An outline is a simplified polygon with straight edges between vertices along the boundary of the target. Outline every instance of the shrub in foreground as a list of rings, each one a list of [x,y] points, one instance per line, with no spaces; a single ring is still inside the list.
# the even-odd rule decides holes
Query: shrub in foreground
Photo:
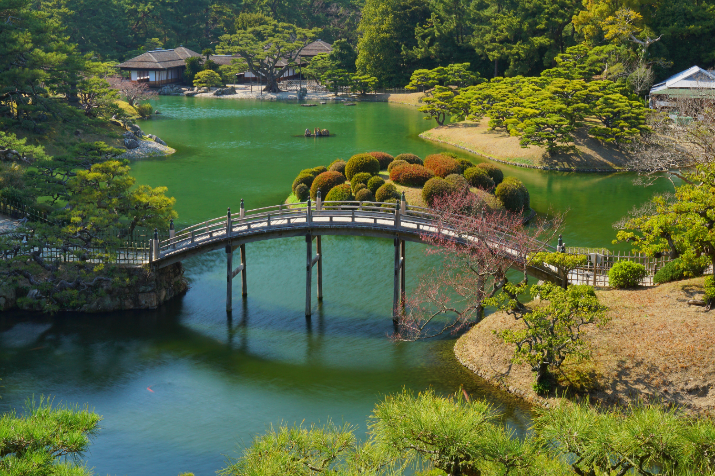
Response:
[[[355,188],[358,184],[362,184],[366,186],[368,182],[372,177],[373,176],[368,173],[364,172],[360,172],[362,173],[355,174],[350,181],[351,186],[354,191],[356,189]]]
[[[373,195],[376,193],[379,188],[385,184],[385,180],[381,177],[379,176],[375,176],[371,178],[370,179],[367,184],[367,188],[370,190]]]
[[[475,187],[484,190],[490,190],[494,189],[495,185],[494,181],[484,169],[477,167],[471,167],[464,171],[464,177],[471,187]]]
[[[311,187],[310,195],[313,200],[316,199],[318,191],[322,192],[320,196],[324,199],[332,188],[338,185],[345,183],[345,176],[344,176],[338,172],[332,171],[328,171],[317,176],[314,180]]]
[[[715,302],[715,276],[710,275],[705,278],[704,287],[705,295],[707,302],[712,305],[713,302]]]
[[[446,180],[440,177],[433,177],[425,183],[422,192],[422,198],[429,206],[433,206],[434,200],[441,196],[443,196],[454,192],[452,185]]]
[[[451,174],[444,179],[450,183],[455,190],[460,191],[465,190],[470,188],[469,182],[461,175],[455,174]]]
[[[373,193],[368,189],[364,188],[360,190],[355,194],[355,199],[362,202],[365,201],[369,202],[373,202],[375,201],[375,197]]]
[[[311,169],[313,172],[315,176],[328,171],[328,169],[324,166],[318,166]]]
[[[313,182],[315,177],[311,174],[307,174],[301,173],[294,180],[292,187],[292,191],[295,193],[297,187],[302,184],[309,188],[310,188]]]
[[[346,162],[341,159],[337,159],[331,163],[328,168],[328,170],[333,171],[339,172],[344,175],[345,175]]]
[[[380,170],[380,163],[372,155],[364,153],[366,154],[357,154],[350,158],[346,165],[345,174],[348,180],[351,180],[353,176],[359,173],[368,173],[371,175],[378,175]]]
[[[328,193],[325,199],[326,202],[344,202],[351,201],[353,197],[350,185],[347,183],[343,183],[332,188]]]
[[[141,104],[136,107],[137,112],[142,118],[146,118],[151,117],[153,113],[153,109],[152,105],[148,103],[143,103],[145,104]]]
[[[616,288],[631,288],[636,287],[639,283],[646,275],[646,268],[641,264],[630,261],[620,261],[615,263],[608,273],[610,286]]]
[[[394,158],[393,156],[384,152],[369,152],[369,156],[370,155],[377,159],[380,165],[380,170],[386,170],[390,163],[393,162]]]
[[[421,158],[414,154],[406,153],[404,154],[400,154],[393,159],[396,161],[400,160],[413,164],[423,165],[423,162]]]
[[[521,181],[520,181],[514,177],[507,177],[504,181],[497,186],[494,193],[497,199],[499,199],[506,210],[513,212],[521,212],[528,209],[530,206],[530,201],[528,191]]]
[[[475,166],[484,170],[485,170],[492,179],[497,186],[504,180],[504,176],[502,170],[496,166],[490,163],[481,163]]]
[[[391,173],[395,168],[404,166],[409,164],[410,163],[402,160],[394,160],[394,161],[390,163],[387,170]]]
[[[687,267],[680,259],[676,259],[667,263],[657,271],[654,277],[654,282],[658,284],[675,281],[702,275],[704,270],[702,267]]]
[[[367,189],[367,187],[366,185],[362,183],[358,183],[352,189],[354,195],[358,193],[359,191],[363,189]]]
[[[436,175],[443,178],[452,174],[462,174],[462,166],[453,158],[440,154],[434,154],[426,157],[424,162],[424,166],[432,171]]]
[[[399,200],[400,196],[394,184],[386,183],[379,188],[375,194],[376,201],[381,202],[385,202],[393,198]]]
[[[476,167],[476,165],[470,161],[466,159],[460,158],[456,158],[457,162],[459,163],[462,168],[463,172],[470,168]]]
[[[422,187],[428,180],[434,176],[433,172],[421,165],[413,164],[408,164],[404,166],[395,168],[390,173],[390,179],[394,182],[402,185],[416,187]]]
[[[305,184],[301,183],[294,189],[294,193],[297,199],[301,202],[307,201],[310,196],[310,191],[309,187]]]

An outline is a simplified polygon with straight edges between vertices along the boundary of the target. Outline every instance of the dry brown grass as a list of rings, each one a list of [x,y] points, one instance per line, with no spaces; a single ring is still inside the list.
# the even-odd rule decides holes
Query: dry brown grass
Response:
[[[387,95],[387,102],[392,103],[402,104],[414,106],[422,106],[421,100],[424,96],[424,93],[418,93],[395,94],[391,94]]]
[[[619,150],[610,146],[604,146],[598,141],[588,136],[585,129],[577,131],[575,138],[575,144],[580,153],[549,155],[544,148],[533,146],[522,148],[519,143],[519,139],[501,131],[489,131],[487,118],[478,123],[465,121],[434,128],[421,134],[423,138],[456,146],[478,155],[494,160],[520,166],[555,169],[592,170],[620,170],[626,162],[626,156]]]
[[[569,385],[569,379],[575,383],[574,387],[590,386],[590,399],[610,404],[625,404],[641,398],[655,398],[680,405],[693,412],[715,415],[715,310],[709,312],[701,307],[688,305],[687,301],[702,295],[703,277],[646,289],[597,291],[598,297],[609,309],[610,323],[604,328],[591,327],[584,335],[592,352],[592,360],[579,364],[567,363],[563,368],[562,384]],[[521,325],[501,312],[488,317],[459,339],[455,347],[455,354],[463,364],[484,378],[532,401],[544,403],[532,390],[533,376],[527,367],[514,365],[510,361],[514,346],[505,344],[491,332]]]

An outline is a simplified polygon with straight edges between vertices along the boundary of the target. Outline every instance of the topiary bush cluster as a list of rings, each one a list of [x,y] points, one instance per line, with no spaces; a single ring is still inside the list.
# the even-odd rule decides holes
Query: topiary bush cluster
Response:
[[[675,281],[702,275],[705,269],[701,267],[686,266],[680,259],[676,259],[667,263],[657,271],[654,277],[654,282],[658,284]]]
[[[360,190],[355,194],[355,199],[362,202],[365,201],[369,202],[373,202],[375,201],[375,197],[373,193],[367,188],[364,188]]]
[[[342,183],[344,184],[337,185],[330,190],[325,198],[325,202],[346,202],[351,201],[353,197],[351,189],[350,184],[346,183]]]
[[[462,168],[463,172],[470,168],[476,167],[476,165],[470,161],[466,159],[460,158],[456,158],[457,162],[459,163]]]
[[[385,202],[391,199],[395,199],[396,200],[400,199],[400,195],[397,191],[395,184],[387,183],[383,185],[376,191],[375,196],[376,201],[381,202]]]
[[[391,162],[388,167],[388,172],[391,173],[395,168],[400,167],[407,165],[410,163],[402,160],[396,160],[392,162]]]
[[[324,199],[333,187],[345,183],[345,176],[339,172],[333,171],[328,171],[320,174],[313,180],[310,191],[310,195],[313,200],[316,199],[318,191],[322,192],[320,196]]]
[[[501,169],[494,165],[489,163],[481,163],[475,166],[487,172],[487,174],[491,177],[495,184],[495,185],[499,185],[504,179],[504,175]]]
[[[302,183],[301,182],[294,190],[294,194],[299,201],[303,202],[307,201],[310,196],[310,189],[306,184]]]
[[[520,181],[514,177],[507,177],[504,181],[497,186],[495,190],[495,195],[500,201],[506,210],[513,212],[521,212],[530,208],[530,199],[528,191],[521,181]]]
[[[360,184],[364,185],[366,188],[368,182],[372,177],[372,175],[366,172],[361,172],[352,176],[350,180],[350,184],[353,190],[356,191],[355,187]]]
[[[376,193],[379,188],[385,184],[385,180],[378,176],[373,176],[368,182],[366,187],[370,190],[373,195]]]
[[[369,152],[368,154],[372,156],[377,159],[380,165],[380,170],[386,170],[392,161],[393,163],[394,157],[384,152]]]
[[[464,176],[456,174],[451,174],[444,179],[451,184],[454,190],[461,191],[467,190],[471,187],[469,183]]]
[[[426,157],[424,162],[424,166],[432,171],[435,175],[443,178],[452,174],[462,174],[462,166],[454,158],[446,156],[443,154],[434,154]]]
[[[344,160],[340,159],[336,159],[329,165],[328,170],[331,171],[335,171],[345,175],[346,162]]]
[[[380,164],[376,158],[369,154],[357,154],[350,158],[346,165],[345,174],[348,180],[351,180],[353,176],[359,173],[368,173],[371,175],[378,175],[380,171]]]
[[[615,263],[608,273],[610,286],[616,288],[631,288],[636,287],[639,283],[646,275],[646,268],[641,264],[630,261],[620,261]]]
[[[311,174],[306,174],[300,173],[294,180],[292,186],[292,190],[295,195],[298,186],[303,185],[310,188],[314,180],[315,176]]]
[[[454,189],[451,183],[443,178],[439,177],[433,177],[426,182],[422,191],[422,198],[429,206],[433,206],[436,199],[441,196],[449,194],[454,192]]]
[[[471,167],[464,171],[464,177],[471,187],[473,187],[488,191],[493,190],[495,186],[495,182],[485,169],[478,167]]]
[[[414,164],[423,165],[423,162],[421,158],[414,154],[406,153],[404,154],[400,154],[393,159],[396,161],[400,160],[404,161],[408,163]]]
[[[406,164],[405,166],[397,167],[390,172],[390,179],[394,182],[406,186],[421,187],[430,179],[434,176],[434,173],[430,170],[421,165],[413,164]]]

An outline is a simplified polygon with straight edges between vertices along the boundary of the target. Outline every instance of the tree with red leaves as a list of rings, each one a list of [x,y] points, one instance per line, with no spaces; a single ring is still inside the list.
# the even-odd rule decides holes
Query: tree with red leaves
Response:
[[[135,107],[139,101],[146,100],[151,96],[158,94],[149,88],[146,83],[142,83],[125,79],[118,77],[109,77],[107,79],[112,89],[114,89],[128,102],[130,106]]]
[[[468,192],[459,192],[438,197],[432,207],[436,216],[433,225],[433,232],[424,234],[423,240],[432,246],[425,253],[441,257],[442,265],[423,277],[413,295],[406,300],[406,310],[399,312],[400,319],[395,339],[410,341],[438,336],[447,332],[456,333],[477,323],[484,317],[485,301],[504,291],[505,285],[509,282],[508,271],[512,269],[521,275],[521,282],[528,282],[527,269],[530,256],[544,250],[557,233],[562,221],[562,216],[553,217],[549,220],[538,218],[526,226],[521,215],[502,210],[493,210],[475,194]]]

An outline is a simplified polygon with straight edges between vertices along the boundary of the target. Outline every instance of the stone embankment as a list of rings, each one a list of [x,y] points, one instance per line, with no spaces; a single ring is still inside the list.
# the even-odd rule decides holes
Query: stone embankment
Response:
[[[188,282],[184,277],[181,262],[158,270],[149,270],[143,267],[123,268],[126,280],[132,284],[118,286],[112,279],[100,284],[90,292],[80,292],[80,305],[64,307],[62,311],[97,313],[125,310],[138,310],[155,309],[164,303],[188,291]],[[45,309],[46,300],[41,291],[34,286],[25,278],[20,277],[17,282],[0,284],[0,311],[22,310],[27,311],[40,311]]]
[[[138,159],[170,155],[176,152],[173,148],[169,147],[162,139],[152,134],[145,134],[140,127],[134,124],[129,126],[129,130],[123,134],[123,143],[127,151],[118,157],[120,158],[133,159]]]

